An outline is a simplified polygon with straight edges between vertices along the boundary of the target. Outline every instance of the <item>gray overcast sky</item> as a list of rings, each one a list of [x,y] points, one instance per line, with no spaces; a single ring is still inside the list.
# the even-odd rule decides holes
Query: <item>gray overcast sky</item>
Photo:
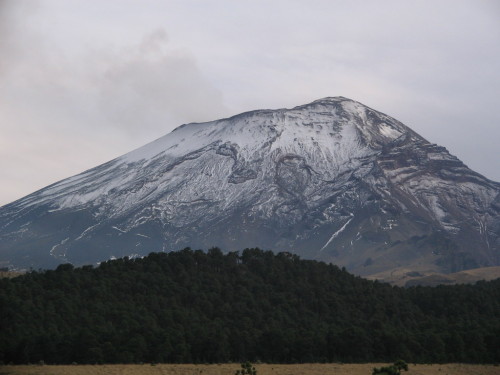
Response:
[[[430,141],[444,146],[473,169],[494,180],[500,181],[500,59],[500,0],[365,1],[347,0],[244,0],[240,1],[142,0],[0,0],[0,205],[8,203],[47,185],[107,161],[168,133],[182,123],[217,119],[253,109],[292,107],[326,96],[346,96],[392,116],[409,126]]]

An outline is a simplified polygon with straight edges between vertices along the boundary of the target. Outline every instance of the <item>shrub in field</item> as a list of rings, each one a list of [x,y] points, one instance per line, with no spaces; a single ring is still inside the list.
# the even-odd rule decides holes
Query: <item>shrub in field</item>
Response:
[[[403,370],[408,371],[408,366],[406,362],[402,360],[397,360],[393,365],[379,368],[374,368],[372,374],[373,375],[400,375],[402,369]]]
[[[247,361],[247,362],[241,364],[241,369],[236,371],[235,374],[236,375],[256,375],[257,373],[256,369],[252,365],[251,363]]]

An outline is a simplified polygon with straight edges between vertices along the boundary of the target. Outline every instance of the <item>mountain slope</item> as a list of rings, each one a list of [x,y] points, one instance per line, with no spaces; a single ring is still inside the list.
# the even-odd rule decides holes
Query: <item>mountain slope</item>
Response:
[[[254,246],[298,253],[305,257],[332,261],[360,274],[370,274],[402,266],[421,271],[453,272],[474,267],[500,264],[500,185],[472,171],[443,148],[430,143],[397,120],[349,99],[337,97],[323,99],[291,109],[253,111],[218,121],[184,125],[158,140],[107,163],[43,189],[0,209],[0,260],[16,267],[51,267],[61,262],[80,264],[126,255],[145,254],[151,251],[170,251],[184,247],[205,248],[216,245],[228,250]]]

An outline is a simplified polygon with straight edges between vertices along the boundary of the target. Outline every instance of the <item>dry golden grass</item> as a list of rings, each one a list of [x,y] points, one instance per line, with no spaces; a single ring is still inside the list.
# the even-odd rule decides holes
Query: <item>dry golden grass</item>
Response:
[[[162,364],[153,366],[149,364],[142,365],[73,365],[63,366],[45,365],[41,366],[37,365],[0,366],[0,375],[125,375],[234,375],[235,371],[239,368],[239,364],[216,364],[208,365],[180,364]],[[387,364],[304,364],[288,365],[256,364],[257,375],[371,375],[373,367],[379,367]],[[416,365],[409,364],[409,371],[402,374],[411,375],[500,375],[500,367],[491,365],[446,364]]]
[[[412,276],[412,271],[416,271],[414,269],[402,268],[394,269],[367,276],[365,277],[369,279],[382,281],[394,285],[401,286],[405,286],[407,282],[417,282],[421,285],[430,286],[461,284],[472,284],[482,280],[488,281],[500,278],[500,266],[496,266],[492,267],[488,267],[472,269],[449,274],[444,274],[432,271],[425,271],[419,270],[420,276]]]
[[[0,278],[12,278],[17,277],[24,274],[26,272],[8,271],[0,271]]]

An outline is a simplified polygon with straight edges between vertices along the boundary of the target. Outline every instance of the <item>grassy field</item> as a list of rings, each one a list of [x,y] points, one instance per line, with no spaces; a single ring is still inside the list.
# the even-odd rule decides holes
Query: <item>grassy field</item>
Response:
[[[25,365],[0,367],[0,375],[126,375],[234,375],[235,371],[239,368],[239,364],[218,364],[208,365],[180,364],[162,364],[153,366],[149,364],[142,365],[57,365]],[[256,364],[257,375],[371,375],[373,367],[379,367],[387,364],[306,364],[288,365]],[[409,364],[409,371],[401,374],[414,375],[500,375],[500,367],[491,365],[446,364],[418,365]]]
[[[12,278],[17,277],[24,274],[26,272],[8,271],[0,271],[0,278]]]
[[[423,271],[417,272],[413,269],[401,268],[390,270],[365,277],[372,280],[377,280],[394,285],[401,286],[421,285],[428,286],[464,284],[473,284],[481,280],[489,281],[500,278],[500,266],[494,266],[492,267],[486,267],[467,270],[449,274],[444,274],[435,272]]]

